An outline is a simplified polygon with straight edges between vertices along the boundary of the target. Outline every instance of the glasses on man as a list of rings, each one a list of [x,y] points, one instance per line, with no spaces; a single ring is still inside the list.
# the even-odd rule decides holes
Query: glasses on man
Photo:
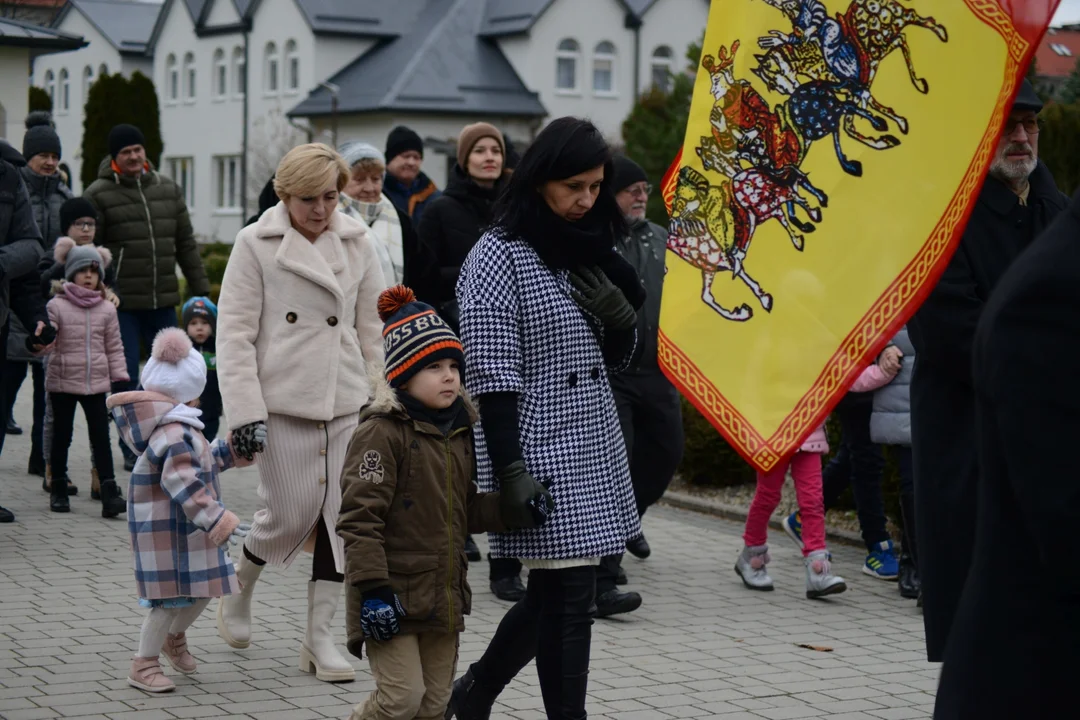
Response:
[[[85,221],[75,223],[76,227],[84,231],[87,231],[96,229],[96,222],[89,222]]]
[[[632,186],[626,190],[633,196],[640,197],[647,197],[652,194],[653,188],[651,184],[645,183],[647,184]]]
[[[1005,125],[1005,133],[1006,137],[1011,136],[1015,131],[1018,125],[1022,125],[1027,135],[1035,135],[1039,133],[1040,129],[1039,119],[1036,117],[1028,117],[1023,119],[1007,118]]]

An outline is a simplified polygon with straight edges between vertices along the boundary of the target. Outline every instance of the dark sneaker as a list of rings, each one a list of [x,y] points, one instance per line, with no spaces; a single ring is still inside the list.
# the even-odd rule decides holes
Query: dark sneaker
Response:
[[[102,512],[102,517],[107,518],[113,518],[122,513],[126,513],[127,503],[123,497],[119,488],[114,480],[104,480],[101,482]]]
[[[643,533],[642,534],[637,537],[627,542],[626,547],[629,552],[639,559],[647,559],[651,554],[651,549]]]
[[[6,434],[13,435],[23,435],[23,429],[11,419],[9,419],[6,429]]]
[[[603,618],[635,611],[642,605],[642,599],[637,592],[623,592],[619,590],[610,590],[596,597],[596,618]]]
[[[522,581],[518,575],[490,581],[490,587],[492,592],[498,599],[510,602],[517,602],[524,598],[526,593],[526,589]]]

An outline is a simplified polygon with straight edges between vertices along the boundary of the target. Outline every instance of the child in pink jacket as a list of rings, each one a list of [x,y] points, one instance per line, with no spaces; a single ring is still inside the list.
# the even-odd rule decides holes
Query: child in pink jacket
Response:
[[[847,586],[842,578],[832,574],[825,542],[825,524],[821,456],[830,451],[823,423],[809,437],[795,454],[785,462],[781,462],[768,473],[758,472],[756,491],[748,513],[744,535],[745,546],[737,559],[735,570],[751,590],[773,591],[773,582],[765,568],[771,559],[768,552],[767,535],[769,520],[781,500],[781,490],[790,466],[803,522],[803,552],[806,569],[806,596],[813,599],[844,592]],[[888,384],[896,374],[895,366],[873,364],[863,371],[851,388],[853,392],[870,392]]]
[[[56,261],[64,263],[64,280],[47,306],[49,320],[58,333],[48,361],[46,384],[53,415],[53,437],[50,461],[53,478],[50,489],[50,509],[54,512],[69,512],[67,462],[77,404],[81,405],[87,422],[93,456],[101,483],[102,517],[111,518],[126,511],[126,503],[115,481],[109,434],[110,421],[105,399],[112,383],[128,379],[116,308],[107,300],[102,276],[112,257],[108,250],[90,245],[80,246],[65,242],[56,246]]]

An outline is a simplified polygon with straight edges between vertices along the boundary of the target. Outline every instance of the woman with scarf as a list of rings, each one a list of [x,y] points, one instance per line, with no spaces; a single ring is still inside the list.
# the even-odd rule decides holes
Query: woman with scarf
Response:
[[[614,251],[615,241],[628,232],[612,188],[611,150],[595,125],[569,116],[550,123],[526,152],[495,209],[494,224],[473,249],[463,265],[457,289],[466,362],[466,387],[481,406],[481,432],[477,433],[477,460],[480,489],[525,494],[534,478],[550,488],[555,510],[543,527],[489,536],[493,557],[518,558],[530,569],[526,596],[509,610],[483,657],[456,683],[447,717],[486,718],[501,690],[534,657],[548,718],[584,719],[596,570],[601,557],[624,551],[626,539],[638,536],[640,528],[623,440],[607,372],[627,365],[635,345],[636,310],[644,303],[644,291],[632,267]]]

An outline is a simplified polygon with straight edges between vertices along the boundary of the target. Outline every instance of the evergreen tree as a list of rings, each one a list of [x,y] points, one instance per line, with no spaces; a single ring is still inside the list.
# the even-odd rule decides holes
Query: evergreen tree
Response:
[[[1060,190],[1071,195],[1080,185],[1080,103],[1074,102],[1070,104],[1055,103],[1048,105],[1040,115],[1042,127],[1039,136],[1039,156],[1051,171]]]
[[[107,139],[109,132],[114,125],[124,122],[130,117],[129,109],[128,82],[121,74],[100,76],[91,86],[84,109],[84,129],[82,143],[82,156],[81,181],[84,188],[89,186],[98,176],[100,164],[109,156]]]
[[[28,110],[31,112],[38,110],[49,112],[52,110],[52,102],[47,91],[42,88],[34,86],[29,86]]]
[[[1075,103],[1080,97],[1080,60],[1079,60],[1062,87],[1058,95],[1058,101],[1066,105]]]
[[[128,82],[128,95],[130,99],[128,119],[120,120],[139,127],[145,137],[147,157],[155,168],[160,167],[160,160],[163,150],[158,99],[153,81],[139,71],[135,71]]]

